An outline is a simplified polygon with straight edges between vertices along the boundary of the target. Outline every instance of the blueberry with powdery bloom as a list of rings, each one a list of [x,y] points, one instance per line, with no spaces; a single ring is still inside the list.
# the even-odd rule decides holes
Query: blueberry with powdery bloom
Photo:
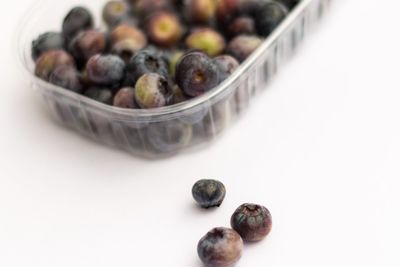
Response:
[[[48,32],[43,34],[42,34],[36,39],[32,42],[32,57],[35,61],[42,53],[52,50],[61,50],[63,49],[65,44],[65,40],[62,34],[57,32]]]
[[[207,209],[213,207],[219,207],[222,203],[224,199],[226,194],[226,190],[224,184],[219,181],[215,180],[207,179],[197,181],[192,188],[192,193],[193,197],[200,206]]]
[[[164,77],[154,73],[148,73],[139,78],[136,84],[135,89],[135,99],[137,103],[140,107],[145,109],[156,108],[165,106],[169,104],[172,98],[172,89],[168,81]]]
[[[103,19],[108,26],[112,26],[114,25],[123,19],[129,16],[130,11],[130,7],[128,3],[126,1],[114,0],[108,2],[104,5],[102,15]]]
[[[98,30],[90,29],[92,30],[85,30],[76,35],[70,43],[69,50],[77,61],[81,63],[85,63],[89,58],[97,54],[100,54],[106,51],[107,45],[105,34]]]
[[[272,226],[272,218],[270,213],[268,209],[260,205],[252,204],[243,204],[235,211],[231,218],[231,224],[232,228],[238,232],[243,239],[247,242],[254,242],[259,241],[263,239],[270,233]]]
[[[211,58],[208,57],[205,53],[198,51],[189,52],[182,57],[177,65],[176,70],[176,81],[179,86],[184,92],[187,96],[194,97],[199,96],[207,92],[212,89],[219,84],[219,72],[218,68]]]
[[[269,1],[271,2],[266,2],[262,4],[256,12],[255,16],[256,28],[259,35],[266,37],[273,32],[285,18],[288,14],[288,10],[283,4],[273,1]]]
[[[220,82],[222,82],[230,76],[240,65],[240,63],[233,57],[229,55],[222,55],[213,59],[214,63],[218,66],[220,75],[219,74],[220,80]]]
[[[113,105],[117,107],[129,109],[133,109],[137,108],[137,105],[135,101],[135,89],[131,87],[126,87],[121,89],[116,93],[116,94],[114,98]]]
[[[96,84],[107,85],[115,85],[119,83],[124,76],[125,70],[125,64],[122,59],[117,56],[111,55],[95,55],[91,57],[87,63],[86,69],[87,75],[90,81]]]
[[[199,257],[206,267],[231,267],[235,265],[240,259],[242,255],[243,245],[243,241],[239,234],[235,231],[231,229],[227,228],[219,227],[220,228],[215,228],[210,231],[199,241],[197,250]]]
[[[75,62],[72,56],[63,50],[51,50],[44,53],[38,58],[36,62],[35,73],[36,76],[44,80],[48,81],[50,77],[53,72],[57,67],[65,65],[70,66],[75,66]]]
[[[81,31],[93,28],[93,24],[94,24],[92,15],[89,10],[84,7],[75,7],[68,13],[63,22],[62,29],[63,34],[66,39],[70,40],[77,34]]]
[[[49,82],[53,84],[64,88],[77,93],[81,93],[84,87],[82,82],[82,78],[80,73],[78,72],[74,66],[65,65],[61,65],[56,68],[52,73],[50,77]]]

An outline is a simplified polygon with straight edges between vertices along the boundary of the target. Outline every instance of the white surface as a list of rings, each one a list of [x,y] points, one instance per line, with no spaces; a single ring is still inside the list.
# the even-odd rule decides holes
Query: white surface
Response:
[[[196,245],[201,236],[214,226],[228,226],[231,213],[242,202],[264,203],[274,215],[274,228],[270,237],[263,242],[246,247],[239,267],[345,266],[382,267],[400,266],[398,254],[400,235],[400,186],[400,121],[399,42],[398,33],[400,4],[395,1],[379,1],[367,0],[337,1],[330,13],[300,49],[296,57],[286,65],[267,91],[261,95],[243,119],[228,131],[222,139],[206,150],[155,162],[139,160],[121,152],[100,146],[60,127],[49,120],[37,95],[28,88],[15,62],[15,51],[11,44],[11,37],[18,21],[30,0],[20,0],[7,3],[1,14],[2,36],[0,44],[2,95],[0,102],[1,137],[0,142],[0,267],[122,267],[133,266],[194,267],[201,266],[197,258]],[[193,203],[190,192],[194,180],[207,177],[224,180],[229,191],[222,208],[208,212],[200,211]]]

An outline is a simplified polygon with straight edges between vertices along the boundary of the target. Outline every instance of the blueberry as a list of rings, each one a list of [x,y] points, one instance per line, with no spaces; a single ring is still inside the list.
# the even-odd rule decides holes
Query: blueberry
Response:
[[[96,84],[107,85],[116,85],[121,81],[124,76],[125,68],[125,64],[122,59],[117,56],[111,55],[95,55],[91,57],[87,63],[86,70],[88,77],[90,81]]]
[[[89,10],[84,7],[75,7],[68,13],[63,22],[62,29],[62,30],[64,37],[68,40],[70,40],[78,33],[83,30],[89,29],[93,27],[93,18]]]
[[[145,109],[162,107],[167,105],[170,103],[172,96],[172,90],[170,85],[168,81],[164,77],[159,75],[155,73],[147,73],[140,77],[136,84],[135,89],[135,97],[136,101],[140,107]]]
[[[126,78],[124,84],[128,86],[135,86],[137,80],[142,76],[147,73],[156,73],[164,77],[168,77],[168,69],[167,64],[164,58],[155,50],[149,49],[139,51],[136,55],[132,57],[127,65],[127,71]]]
[[[203,208],[219,207],[222,203],[224,199],[226,194],[226,190],[224,185],[220,181],[207,179],[203,179],[195,183],[192,189],[192,193],[193,197],[199,205]]]
[[[171,2],[170,0],[129,0],[134,2],[134,9],[137,15],[141,17],[145,17],[149,16],[153,13],[162,10],[170,10],[172,9]]]
[[[224,51],[226,43],[224,38],[222,35],[211,28],[201,28],[197,29],[187,37],[185,42],[187,47],[191,49],[196,49],[201,50],[208,54],[209,56],[213,57],[218,55]]]
[[[300,1],[301,0],[276,0],[276,1],[281,3],[285,5],[288,9],[291,9],[295,7]]]
[[[81,63],[85,63],[88,59],[97,54],[100,54],[106,51],[107,43],[105,35],[101,32],[97,30],[91,29],[82,31],[74,37],[69,46],[69,49],[77,61]]]
[[[32,58],[35,60],[42,54],[47,51],[52,50],[61,50],[63,49],[65,44],[65,40],[62,34],[57,32],[46,32],[48,33],[41,34],[37,39],[32,42]]]
[[[235,265],[240,259],[242,255],[243,245],[243,241],[239,234],[235,231],[231,229],[227,228],[219,227],[220,228],[215,228],[210,231],[199,241],[197,250],[200,258],[203,263],[208,267],[231,267]]]
[[[226,27],[231,22],[233,18],[237,17],[237,14],[240,9],[241,1],[243,0],[219,0],[217,6],[217,13],[216,11],[218,22],[220,23],[221,27]]]
[[[228,55],[222,55],[213,59],[214,63],[218,66],[220,75],[220,82],[221,82],[228,78],[240,65],[238,61],[233,57]]]
[[[80,74],[76,69],[75,67],[68,65],[61,65],[56,68],[52,73],[49,80],[52,84],[65,88],[78,93],[81,93],[83,89],[82,79]]]
[[[190,22],[194,23],[207,24],[211,22],[214,19],[216,10],[216,1],[214,0],[189,0],[184,2],[184,11],[185,15]]]
[[[266,37],[285,19],[288,14],[288,9],[282,4],[274,1],[270,1],[262,4],[258,10],[257,10],[255,18],[257,31],[259,35]]]
[[[259,241],[263,239],[270,233],[272,226],[272,218],[270,213],[267,208],[259,205],[253,204],[243,204],[236,210],[232,216],[231,220],[231,224],[232,228],[236,230],[240,234],[243,239],[248,242],[252,242]]]
[[[120,89],[116,94],[114,98],[113,105],[117,107],[124,108],[133,109],[137,108],[137,105],[135,101],[135,89],[130,87],[126,87],[121,89]]]
[[[255,28],[255,22],[253,18],[249,16],[242,16],[235,19],[234,19],[229,27],[229,35],[234,37],[243,34],[247,34],[251,35],[256,33]]]
[[[113,94],[111,90],[107,88],[97,87],[92,87],[85,91],[84,95],[87,96],[87,97],[107,105],[112,105],[113,101]]]
[[[180,103],[186,101],[187,99],[183,92],[179,87],[180,86],[174,85],[172,88],[172,96],[171,105]]]
[[[117,54],[127,62],[128,62],[135,53],[144,48],[147,44],[147,39],[145,35],[141,30],[134,26],[123,23],[114,28],[110,34],[111,47],[112,53]]]
[[[146,21],[146,31],[149,37],[150,41],[159,46],[166,47],[170,47],[176,44],[180,40],[183,33],[183,28],[180,22],[178,17],[172,13],[164,11],[159,11],[148,17]]]
[[[44,80],[48,81],[53,71],[59,66],[75,66],[75,62],[72,56],[66,52],[62,50],[51,50],[46,52],[45,52],[38,58],[36,62],[35,73],[36,76]]]
[[[260,37],[247,35],[240,35],[231,40],[227,47],[227,53],[231,55],[236,58],[239,62],[243,62],[245,60],[261,45],[263,41]]]
[[[117,0],[114,0],[107,2],[104,7],[102,13],[103,19],[108,26],[112,26],[122,19],[126,18],[129,15],[130,11],[130,7],[126,1]]]
[[[179,86],[184,92],[187,96],[195,97],[201,95],[217,86],[219,82],[219,72],[218,68],[214,63],[212,59],[202,52],[196,51],[192,51],[194,52],[189,52],[183,56],[177,65],[176,72],[176,81]]]

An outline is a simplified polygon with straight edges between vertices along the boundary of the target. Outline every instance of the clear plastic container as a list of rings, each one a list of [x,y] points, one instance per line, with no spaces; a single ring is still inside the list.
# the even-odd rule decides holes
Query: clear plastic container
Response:
[[[295,51],[297,47],[311,28],[325,12],[330,4],[330,0],[303,0],[292,10],[290,14],[281,24],[265,41],[262,46],[249,57],[232,76],[220,85],[204,95],[176,105],[150,110],[128,110],[105,105],[85,97],[48,83],[34,76],[34,63],[31,58],[31,42],[41,33],[51,30],[59,30],[63,17],[69,9],[77,5],[84,5],[91,9],[94,15],[101,14],[101,9],[105,1],[81,0],[70,0],[62,1],[40,0],[32,7],[22,23],[18,35],[18,47],[21,61],[30,78],[32,85],[42,96],[52,115],[63,124],[92,139],[127,151],[135,155],[148,158],[165,157],[193,147],[210,142],[233,123],[238,117],[250,104],[255,95],[261,91],[282,65]],[[101,18],[97,17],[96,25],[101,25]]]

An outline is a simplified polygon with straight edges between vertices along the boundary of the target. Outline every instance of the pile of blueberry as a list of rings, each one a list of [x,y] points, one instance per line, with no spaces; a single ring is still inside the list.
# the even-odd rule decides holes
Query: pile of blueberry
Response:
[[[74,7],[64,19],[61,32],[48,32],[41,35],[32,43],[32,56],[36,64],[35,75],[46,81],[106,104],[122,108],[141,109],[156,108],[176,104],[203,94],[215,87],[227,78],[263,41],[287,15],[289,10],[295,6],[299,0],[115,0],[105,3],[102,16],[108,31],[95,28],[93,16],[89,10],[83,7]]]
[[[197,248],[198,254],[202,262],[208,267],[232,267],[241,259],[244,242],[255,242],[263,240],[271,232],[272,226],[272,216],[268,209],[261,205],[245,203],[238,207],[231,217],[231,228],[221,227],[214,228],[207,233],[199,242]],[[203,208],[219,207],[222,203],[225,197],[226,191],[225,187],[222,182],[215,180],[206,179],[196,182],[192,189],[192,194],[197,203]]]

